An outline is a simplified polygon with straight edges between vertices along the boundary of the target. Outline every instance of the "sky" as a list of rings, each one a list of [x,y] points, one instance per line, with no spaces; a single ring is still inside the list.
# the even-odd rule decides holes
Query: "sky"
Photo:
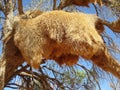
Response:
[[[101,89],[104,90],[114,90],[112,89],[111,89],[107,80],[104,80],[100,82]],[[88,13],[95,14],[96,12],[93,6],[94,5],[90,5],[90,8],[88,8],[84,7],[80,8],[80,10],[86,12],[84,13]],[[27,4],[31,2],[31,0],[23,0],[23,4],[24,6],[29,5]],[[3,90],[12,90],[14,89],[6,88]],[[108,19],[110,21],[114,19]],[[14,90],[16,90],[15,88]],[[108,29],[108,31],[109,31],[109,30]],[[118,56],[118,58],[119,58],[119,57]],[[119,88],[119,90],[120,90],[120,89]]]

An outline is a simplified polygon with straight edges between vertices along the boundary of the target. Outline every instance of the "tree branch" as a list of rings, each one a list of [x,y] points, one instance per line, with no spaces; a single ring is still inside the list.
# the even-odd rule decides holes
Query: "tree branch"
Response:
[[[4,0],[4,3],[6,7],[7,2],[8,1]]]
[[[56,8],[56,0],[53,0],[53,10],[57,9]]]
[[[1,10],[4,14],[5,13],[5,9],[2,3],[2,1],[0,1],[0,12]]]
[[[13,19],[13,6],[12,8],[13,5],[12,0],[8,0],[7,4],[6,5],[6,9],[5,7],[6,13],[5,12],[6,16],[6,21],[5,22],[3,32],[4,30],[4,37],[6,37],[6,34],[10,32],[11,30],[12,32],[13,27],[12,29]],[[6,77],[5,78],[6,72],[7,68],[6,70],[7,62],[7,60],[3,57],[7,57],[8,56],[4,56],[6,51],[8,50],[5,51],[6,47],[6,44],[3,45],[4,48],[3,55],[2,59],[0,63],[3,65],[1,67],[0,65],[0,70],[3,72],[0,73],[0,77],[2,77],[2,82],[0,84],[0,90],[4,90],[3,89],[5,85],[5,81]],[[11,47],[10,46],[10,48],[11,48]],[[9,54],[10,54],[10,53],[9,52]]]
[[[3,47],[3,55],[2,59],[0,63],[1,65],[0,64],[0,69],[2,72],[0,73],[0,77],[4,77],[1,79],[3,80],[0,84],[0,90],[3,90],[4,86],[11,80],[14,75],[15,70],[17,69],[19,65],[20,65],[24,62],[24,58],[23,60],[22,56],[17,48],[14,44],[13,37],[13,33],[10,32],[13,32],[13,4],[12,0],[8,0],[5,7],[5,16],[6,20],[4,24],[3,32],[4,34],[4,39],[9,37],[9,35],[7,34],[11,33],[10,36],[12,38],[7,39],[6,42],[2,41],[4,42],[3,45],[4,49]]]
[[[103,4],[102,0],[61,0],[61,1],[57,9],[61,10],[66,7],[72,5],[82,6],[89,7],[89,3],[96,3],[101,6]]]
[[[16,71],[19,65],[21,65],[24,61],[24,60],[18,49],[19,48],[16,48],[14,44],[13,37],[10,39],[9,40],[6,44],[4,48],[6,49],[4,49],[3,58],[4,62],[6,59],[6,63],[5,78],[5,85],[7,85],[7,83],[11,80],[13,76],[17,74],[19,71],[17,73]]]
[[[120,19],[116,20],[118,21],[109,22],[105,20],[99,19],[100,22],[104,25],[105,25],[113,31],[113,32],[120,33]]]
[[[14,6],[13,11],[17,10],[16,9],[16,0],[13,0]]]
[[[96,5],[93,3],[92,5],[94,6],[96,13],[97,17],[99,15]]]
[[[58,7],[56,8],[60,10],[61,10],[66,7],[70,5],[84,6],[88,6],[89,3],[99,3],[97,4],[102,5],[102,2],[104,5],[108,5],[106,4],[111,2],[109,2],[98,0],[93,0],[87,1],[89,0],[84,0],[84,2],[83,2],[79,0],[61,0],[61,1]],[[99,19],[100,23],[103,23],[101,24],[105,25],[113,31],[113,32],[120,33],[120,19],[116,20],[118,21],[111,22],[107,22],[109,21]],[[95,5],[93,4],[95,8],[96,9]],[[97,13],[98,15],[98,12]]]
[[[56,8],[60,10],[61,10],[66,7],[73,4],[73,0],[61,0],[61,1],[58,7]]]
[[[23,9],[22,0],[18,0],[18,9],[19,15],[20,15],[24,14]]]

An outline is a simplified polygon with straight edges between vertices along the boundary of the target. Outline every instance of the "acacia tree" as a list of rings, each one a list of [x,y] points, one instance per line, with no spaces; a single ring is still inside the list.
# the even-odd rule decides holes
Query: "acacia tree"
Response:
[[[13,25],[14,22],[13,17],[14,17],[13,12],[17,10],[19,15],[21,15],[21,17],[26,19],[29,18],[30,15],[32,15],[32,12],[29,13],[29,15],[24,14],[22,2],[22,0],[17,0],[19,1],[13,0],[1,0],[0,3],[0,8],[1,12],[5,15],[1,16],[5,19],[5,22],[3,28],[3,52],[0,63],[0,75],[1,79],[0,82],[1,90],[6,86],[15,85],[16,84],[11,83],[8,83],[11,79],[17,75],[21,77],[22,81],[27,81],[23,84],[22,88],[30,89],[31,88],[35,85],[35,87],[36,87],[47,90],[52,90],[53,88],[57,88],[59,87],[61,89],[70,88],[75,88],[73,83],[72,85],[70,82],[70,81],[67,82],[71,84],[71,87],[70,87],[67,85],[66,87],[66,83],[60,83],[64,81],[60,81],[58,76],[63,74],[64,71],[60,72],[57,71],[52,68],[52,69],[46,66],[48,65],[43,66],[37,71],[39,72],[34,72],[29,65],[22,64],[24,63],[24,61],[23,57],[21,54],[19,50],[15,45],[13,40],[14,36],[13,37],[14,32]],[[97,12],[97,6],[93,3],[98,3],[102,8],[102,5],[112,8],[113,12],[114,10],[120,11],[110,5],[114,5],[112,1],[106,0],[83,0],[85,1],[79,0],[61,0],[59,4],[60,5],[57,5],[58,1],[57,0],[53,0],[53,8],[51,9],[63,9],[71,5],[84,6],[88,6],[89,3],[92,3],[96,9]],[[100,21],[99,26],[100,24],[108,26],[113,32],[119,33],[120,31],[119,22],[120,22],[119,18],[118,20],[114,22],[110,22],[103,20],[100,19]],[[79,66],[85,70],[88,77],[89,81],[91,81],[91,77],[88,76],[93,76],[92,79],[96,81],[97,84],[98,82],[95,76],[95,70],[93,69],[94,74],[84,66],[78,64],[78,66]],[[47,69],[52,71],[52,74],[55,74],[55,78],[53,78],[48,75],[46,75],[45,70]],[[87,88],[89,84],[88,83],[86,85],[84,84]],[[80,74],[80,75],[76,75],[79,77],[83,74]],[[69,73],[73,72],[71,71],[71,69]],[[82,80],[84,78],[83,76]],[[55,85],[55,86],[52,85],[56,84]],[[34,12],[33,15],[35,14]],[[119,76],[119,71],[118,74]],[[67,75],[69,74],[64,74]],[[48,2],[47,0],[46,2]],[[107,45],[109,45],[108,43]],[[68,73],[67,71],[66,73]],[[79,72],[77,73],[79,74]],[[79,79],[81,80],[81,78]],[[79,82],[81,83],[81,81]],[[20,85],[19,87],[21,87]],[[80,88],[79,86],[78,88]],[[44,65],[44,62],[43,63]]]

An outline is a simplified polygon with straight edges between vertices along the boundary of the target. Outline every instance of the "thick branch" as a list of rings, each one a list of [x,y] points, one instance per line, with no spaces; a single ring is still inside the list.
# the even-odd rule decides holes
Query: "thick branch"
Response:
[[[10,39],[9,39],[4,48],[5,48],[4,51],[3,56],[3,60],[6,60],[6,64],[5,77],[5,85],[7,85],[7,84],[12,78],[14,76],[17,69],[19,65],[21,65],[24,61],[24,60],[21,54],[18,49],[14,44],[13,37]]]
[[[6,40],[6,42],[4,42],[3,47],[4,47],[3,51],[3,55],[2,59],[0,63],[1,64],[0,69],[1,70],[0,77],[2,77],[2,80],[0,84],[0,90],[3,90],[4,87],[7,83],[8,82],[11,80],[11,76],[12,77],[15,70],[23,61],[23,59],[21,60],[22,57],[21,54],[19,54],[18,50],[15,46],[13,41],[13,37],[9,38],[11,39]],[[9,32],[10,34],[13,30],[13,4],[12,0],[8,0],[6,4],[5,10],[6,22],[5,20],[3,31],[4,35],[4,39],[8,37],[9,36]]]
[[[6,19],[4,29],[4,37],[6,37],[6,34],[10,31],[12,30],[12,22],[10,22],[14,20],[12,20],[13,14],[13,10],[12,5],[13,7],[12,0],[9,0],[6,7]],[[0,73],[0,77],[2,77],[2,82],[0,84],[0,90],[3,90],[5,83],[5,75],[6,71],[5,73],[6,69],[6,65],[7,61],[6,59],[3,59],[4,57],[4,55],[3,56],[3,57],[1,61],[0,64],[1,62],[2,67],[0,67],[0,70],[3,72]],[[5,46],[5,43],[3,47],[5,48],[6,44]],[[5,53],[4,52],[3,50],[3,54]],[[7,56],[6,55],[6,57],[7,57]]]
[[[24,13],[23,10],[22,0],[18,0],[18,9],[19,15],[23,14]]]
[[[111,23],[111,26],[113,26],[113,31],[116,32],[120,33],[120,17],[118,20]]]
[[[113,31],[113,32],[120,33],[120,19],[116,20],[118,21],[111,22],[111,23],[105,20],[101,20],[100,18],[100,22],[104,25],[105,25]]]

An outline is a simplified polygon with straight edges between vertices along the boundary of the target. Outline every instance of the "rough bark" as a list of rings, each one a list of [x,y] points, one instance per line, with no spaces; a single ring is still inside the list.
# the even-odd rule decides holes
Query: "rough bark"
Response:
[[[9,0],[6,7],[6,19],[4,29],[4,37],[7,37],[7,35],[10,31],[11,32],[12,28],[12,24],[11,26],[12,23],[11,21],[12,19],[13,12],[12,9],[13,11],[12,6],[12,2],[13,1]],[[6,64],[6,60],[1,60],[1,64],[0,69],[3,71],[0,73],[0,75],[1,73],[0,78],[1,76],[3,81],[0,82],[0,90],[3,90],[4,86],[5,82],[4,84],[5,80],[5,76]],[[4,46],[5,46],[5,45],[4,44]],[[4,51],[3,52],[4,54]],[[4,56],[3,55],[3,57],[4,57]],[[2,59],[3,59],[3,58],[2,57]]]
[[[3,47],[3,53],[0,63],[1,65],[0,66],[1,74],[0,72],[0,77],[2,77],[1,81],[0,82],[0,90],[4,90],[3,89],[5,85],[5,77],[6,79],[5,74],[9,72],[6,72],[7,69],[6,68],[7,63],[8,63],[6,59],[4,58],[6,57],[8,57],[3,54],[7,52],[4,51],[6,48],[6,44],[8,39],[6,39],[12,31],[13,29],[13,25],[12,27],[13,23],[13,5],[12,0],[8,0],[8,2],[6,4],[5,12],[6,20],[4,24],[4,30],[3,28],[4,38],[3,43],[4,41]]]
[[[24,60],[21,54],[18,49],[14,44],[13,37],[9,39],[5,46],[4,52],[3,55],[3,60],[7,61],[6,62],[5,78],[5,86],[12,78],[12,77],[16,75],[15,72],[16,71],[17,71],[18,66],[22,64],[24,61]]]
[[[0,79],[0,82],[4,82],[4,85],[2,86],[3,88],[6,84],[7,86],[7,84],[12,78],[12,77],[16,75],[16,73],[15,73],[17,70],[18,66],[22,64],[24,61],[23,56],[22,58],[21,54],[16,46],[14,45],[13,36],[11,36],[11,37],[4,46],[3,58],[2,56],[1,60],[0,65],[1,63],[0,67],[0,71],[1,69],[0,75],[2,79]],[[2,73],[2,77],[1,75]],[[1,88],[0,90],[2,90]]]
[[[14,33],[10,34],[10,38],[8,39],[7,39],[6,43],[4,43],[3,57],[0,59],[2,59],[0,63],[1,64],[3,65],[0,65],[0,70],[2,70],[2,72],[0,74],[1,77],[3,77],[1,80],[5,80],[1,82],[4,82],[4,84],[2,88],[6,85],[7,85],[7,84],[12,78],[12,77],[16,75],[16,73],[15,73],[19,65],[21,65],[24,61],[24,60],[20,52],[16,46],[14,44],[13,38],[13,34]],[[1,88],[0,90],[2,90]],[[1,75],[2,73],[2,76]]]

